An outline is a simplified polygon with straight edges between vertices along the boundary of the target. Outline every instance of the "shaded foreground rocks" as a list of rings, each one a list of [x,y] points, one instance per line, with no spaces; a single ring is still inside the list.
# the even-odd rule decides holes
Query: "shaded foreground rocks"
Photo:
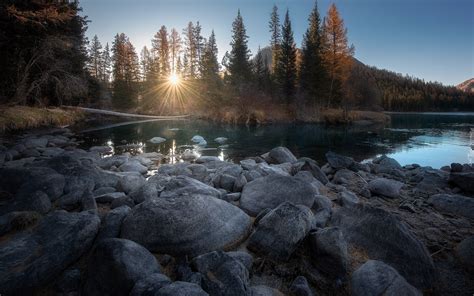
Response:
[[[264,255],[276,260],[288,260],[298,245],[306,236],[310,230],[312,214],[310,209],[301,205],[295,205],[286,201],[280,205],[275,209],[271,211],[260,220],[256,229],[249,239],[248,248],[253,251]]]
[[[134,242],[122,239],[113,238],[101,241],[96,247],[89,261],[88,271],[88,275],[83,292],[87,295],[128,295],[138,280],[148,275],[160,272],[160,267],[155,258],[148,250]]]
[[[251,222],[250,217],[237,207],[211,196],[205,195],[194,195],[192,196],[180,196],[152,199],[144,202],[135,207],[125,219],[122,226],[121,237],[132,240],[143,245],[154,252],[176,255],[189,255],[193,256],[216,250],[232,247],[247,237],[250,230]]]
[[[467,181],[473,166],[454,164],[441,170],[415,165],[403,166],[385,155],[365,163],[330,152],[326,155],[328,162],[320,167],[316,161],[303,157],[297,159],[287,148],[278,147],[266,154],[241,160],[238,164],[222,161],[218,157],[193,155],[190,160],[172,164],[162,164],[166,157],[156,152],[133,155],[129,153],[110,155],[112,149],[104,145],[82,151],[68,130],[58,130],[50,135],[26,136],[11,145],[0,146],[0,295],[253,295],[419,295],[423,292],[442,295],[470,295],[474,290],[472,275],[474,223],[471,206],[473,198]],[[196,138],[198,145],[205,139]]]
[[[268,176],[260,178],[246,184],[243,189],[240,201],[240,207],[251,216],[255,216],[262,210],[266,208],[275,208],[283,202],[287,201],[297,205],[303,205],[309,207],[311,207],[314,201],[314,196],[318,193],[316,189],[308,183],[301,180],[301,179],[289,176],[273,175],[268,175]]]
[[[435,282],[436,276],[435,268],[431,257],[422,242],[410,231],[406,225],[401,222],[392,215],[384,210],[375,208],[368,205],[358,205],[350,208],[344,207],[335,212],[331,220],[332,224],[339,227],[348,243],[356,248],[364,250],[370,259],[379,260],[391,265],[414,286],[422,290],[433,288]]]
[[[369,260],[353,273],[351,281],[351,287],[352,295],[357,296],[381,295],[392,296],[400,295],[413,296],[420,296],[423,294],[411,285],[392,267],[380,261],[373,260]]]
[[[9,240],[0,242],[0,292],[7,294],[27,294],[57,277],[64,269],[77,260],[89,249],[98,231],[100,222],[98,216],[89,212],[75,213],[70,213],[59,211],[46,216],[32,231],[24,231],[16,234]]]

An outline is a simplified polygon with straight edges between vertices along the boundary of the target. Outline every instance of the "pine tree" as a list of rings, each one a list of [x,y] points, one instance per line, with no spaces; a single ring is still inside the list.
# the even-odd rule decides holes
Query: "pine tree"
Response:
[[[258,51],[253,64],[253,69],[254,75],[256,79],[258,89],[263,91],[268,89],[269,88],[270,76],[267,58],[263,56],[262,51],[259,46]]]
[[[282,39],[281,48],[280,52],[278,56],[276,68],[276,75],[277,83],[288,105],[289,104],[295,92],[297,74],[296,63],[296,47],[294,41],[293,32],[291,26],[291,22],[289,16],[289,12],[287,9],[284,22],[282,26]]]
[[[113,58],[113,75],[114,79],[113,86],[113,95],[114,103],[117,107],[126,108],[133,106],[136,101],[137,93],[137,85],[139,78],[139,64],[138,57],[133,46],[125,34],[121,33],[116,35],[112,46]]]
[[[107,42],[106,45],[102,53],[101,64],[101,69],[100,71],[102,75],[101,80],[105,85],[108,85],[110,81],[111,69],[111,58],[109,45]]]
[[[230,75],[231,81],[234,85],[238,85],[244,82],[247,82],[251,73],[249,58],[248,39],[242,17],[239,9],[237,16],[232,25],[232,34],[233,32],[232,40],[230,44],[232,47],[229,57],[229,65],[228,70]]]
[[[94,36],[91,42],[91,45],[88,52],[89,60],[89,71],[92,76],[98,79],[100,79],[100,68],[102,56],[102,46],[99,40],[97,35],[94,35]]]
[[[171,73],[175,73],[179,72],[177,68],[177,63],[179,56],[181,48],[181,38],[179,34],[175,28],[174,27],[171,31],[169,38],[171,55]]]
[[[151,72],[152,60],[150,52],[146,46],[144,46],[140,54],[141,77],[142,82],[149,82],[150,74]]]
[[[185,38],[185,42],[184,58],[183,63],[185,75],[186,76],[193,79],[197,77],[197,67],[198,63],[197,48],[196,42],[195,31],[193,23],[189,22],[187,27],[183,30],[183,34]]]
[[[205,41],[201,34],[202,27],[201,26],[199,22],[199,20],[194,27],[193,29],[194,33],[193,32],[195,48],[196,52],[196,56],[194,68],[199,72],[202,57],[205,47],[206,42]],[[202,73],[197,73],[198,76]]]
[[[343,86],[345,82],[349,77],[353,62],[354,47],[348,45],[347,30],[344,25],[344,23],[337,10],[336,6],[332,4],[325,19],[323,29],[323,34],[322,36],[324,45],[323,54],[323,60],[327,68],[330,85],[329,88],[329,94],[327,104],[328,107],[332,105],[334,100],[340,101],[343,97]]]
[[[322,37],[321,22],[316,0],[315,5],[309,17],[309,26],[303,38],[302,51],[302,60],[300,70],[300,86],[303,92],[306,92],[312,104],[321,103],[325,94],[326,76],[326,70],[323,64],[322,57]]]
[[[280,21],[278,13],[278,6],[274,5],[270,16],[269,27],[271,35],[270,44],[272,52],[272,72],[275,72],[275,68],[278,55],[280,49],[281,39],[281,32]]]
[[[201,74],[204,81],[208,84],[216,84],[220,79],[219,74],[218,51],[215,36],[214,29],[212,32],[204,48],[201,65]]]
[[[169,76],[170,72],[170,49],[168,39],[168,35],[166,26],[162,26],[158,32],[155,35],[152,41],[153,52],[154,51],[158,58],[159,64],[159,71],[160,79],[163,79]]]

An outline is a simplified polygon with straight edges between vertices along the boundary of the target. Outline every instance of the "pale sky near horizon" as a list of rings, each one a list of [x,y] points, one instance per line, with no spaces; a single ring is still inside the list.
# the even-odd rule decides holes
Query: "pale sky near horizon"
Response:
[[[455,85],[474,77],[474,0],[319,0],[318,5],[322,18],[326,13],[331,2],[336,3],[348,29],[349,40],[356,48],[355,57],[366,64],[431,81],[437,81],[449,85]],[[302,37],[307,27],[307,18],[314,4],[314,0],[151,0],[82,0],[83,15],[87,15],[90,21],[87,35],[91,39],[96,33],[102,43],[111,43],[115,34],[123,32],[128,35],[139,53],[144,45],[150,46],[153,35],[164,24],[169,30],[174,27],[180,32],[191,21],[201,23],[206,38],[214,28],[221,58],[230,48],[232,22],[240,8],[249,38],[249,47],[253,54],[261,47],[268,45],[270,36],[268,29],[269,17],[273,4],[278,5],[281,20],[288,7],[297,45],[301,46]]]

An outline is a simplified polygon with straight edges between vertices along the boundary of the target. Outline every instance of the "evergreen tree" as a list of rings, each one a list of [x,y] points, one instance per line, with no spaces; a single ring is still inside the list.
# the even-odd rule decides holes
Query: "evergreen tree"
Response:
[[[275,68],[278,55],[280,49],[281,39],[281,32],[280,21],[278,11],[278,6],[274,5],[270,16],[269,27],[271,35],[270,44],[272,52],[272,72],[275,72]]]
[[[92,39],[88,54],[89,58],[89,71],[92,76],[98,79],[100,79],[100,68],[102,56],[102,46],[99,40],[97,35],[94,35],[93,39]]]
[[[232,47],[229,57],[229,65],[228,69],[231,81],[234,85],[239,85],[244,82],[247,82],[251,74],[251,70],[249,60],[249,54],[250,52],[247,45],[248,41],[248,36],[246,35],[246,31],[240,11],[239,9],[237,16],[233,23],[232,28],[232,34],[233,32],[232,40],[230,44]]]
[[[276,74],[277,83],[288,105],[289,104],[295,92],[297,74],[296,63],[296,49],[294,41],[293,32],[291,26],[291,22],[289,16],[289,12],[287,9],[284,22],[282,26],[282,40],[280,52],[278,56],[276,67]]]
[[[303,92],[306,92],[312,103],[321,103],[325,94],[326,74],[326,70],[323,64],[322,57],[322,35],[320,15],[318,11],[317,2],[315,2],[315,5],[309,17],[309,26],[303,38],[302,51],[302,60],[300,70],[300,86]]]
[[[195,79],[197,77],[198,59],[198,51],[197,47],[196,40],[197,39],[195,35],[196,31],[192,22],[189,22],[187,27],[183,30],[183,34],[185,38],[185,45],[183,65],[184,67],[185,76]]]
[[[200,70],[201,61],[203,53],[204,52],[206,43],[204,39],[201,34],[202,27],[201,26],[199,22],[199,20],[194,27],[193,29],[194,33],[193,32],[195,48],[196,52],[196,56],[194,68],[199,72]],[[201,74],[202,73],[197,73],[197,75]]]
[[[114,79],[113,86],[113,101],[115,106],[122,108],[126,108],[131,107],[135,104],[137,96],[137,84],[139,80],[139,64],[138,57],[133,46],[125,34],[121,33],[116,35],[112,46],[113,58],[113,75]]]
[[[263,91],[268,89],[269,88],[270,76],[267,58],[263,56],[262,51],[259,46],[259,48],[253,64],[253,69],[254,75],[256,79],[258,89]]]
[[[168,77],[170,73],[170,49],[168,39],[168,35],[166,26],[162,26],[159,31],[155,35],[152,41],[153,51],[157,54],[159,63],[160,79]]]
[[[329,81],[329,94],[327,104],[328,107],[335,103],[334,100],[339,101],[343,98],[343,86],[350,74],[353,62],[354,47],[348,45],[347,30],[344,25],[344,23],[337,10],[336,6],[332,3],[324,22],[322,39],[324,44],[323,51],[323,60],[327,69]]]
[[[110,81],[111,69],[111,58],[109,45],[107,42],[106,45],[102,53],[101,64],[101,69],[100,71],[102,75],[101,80],[104,84],[108,85]]]
[[[142,82],[149,82],[150,78],[151,68],[153,62],[152,59],[150,52],[146,46],[144,46],[140,54],[141,77]]]
[[[205,46],[202,57],[201,68],[201,74],[204,81],[209,84],[216,84],[220,79],[219,74],[218,51],[215,36],[214,30],[213,30]]]
[[[171,31],[169,38],[170,43],[171,59],[171,73],[175,73],[179,72],[177,65],[177,62],[179,58],[179,54],[181,49],[181,38],[179,34],[175,28],[174,27]]]

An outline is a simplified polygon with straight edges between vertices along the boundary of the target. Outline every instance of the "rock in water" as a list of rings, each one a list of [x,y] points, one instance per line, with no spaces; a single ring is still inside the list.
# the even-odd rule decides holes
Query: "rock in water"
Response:
[[[252,216],[256,216],[260,211],[266,208],[275,208],[283,202],[287,201],[297,205],[299,204],[311,207],[314,202],[315,197],[318,193],[316,189],[310,184],[298,178],[274,174],[259,178],[246,184],[243,188],[240,203],[241,208]]]
[[[474,199],[472,198],[460,195],[441,194],[437,194],[432,196],[428,199],[428,203],[432,205],[435,209],[441,212],[446,212],[452,214],[460,215],[474,220]]]
[[[368,187],[371,192],[373,194],[385,196],[391,198],[396,198],[400,197],[400,190],[403,186],[403,183],[394,180],[383,178],[378,178],[369,182]]]
[[[150,275],[161,271],[156,259],[148,250],[134,242],[123,239],[112,238],[103,240],[98,244],[89,260],[88,269],[88,276],[83,291],[85,295],[128,295],[137,281]]]
[[[154,144],[158,144],[162,143],[166,141],[166,139],[161,137],[154,137],[148,141]]]
[[[47,284],[61,274],[64,269],[80,258],[83,253],[89,249],[99,229],[100,221],[98,216],[89,212],[73,213],[59,211],[46,216],[32,232],[27,231],[16,234],[11,239],[0,242],[0,291],[5,294],[28,295],[36,288]]]
[[[291,255],[294,251],[299,243],[303,240],[311,229],[312,213],[310,209],[301,205],[295,205],[288,202],[284,202],[275,209],[266,214],[259,222],[255,231],[250,237],[248,244],[248,248],[253,251],[264,255],[276,260],[288,260]]]
[[[222,145],[223,144],[228,140],[226,137],[218,137],[214,139],[215,142]]]
[[[277,164],[288,163],[293,163],[297,161],[297,159],[289,149],[285,147],[276,147],[269,152],[269,157],[271,161],[271,163]]]
[[[350,169],[355,165],[355,161],[351,158],[344,156],[340,155],[330,151],[326,153],[326,159],[327,159],[330,166],[335,169],[341,169],[345,168]]]
[[[187,255],[194,256],[216,250],[224,249],[232,246],[247,236],[251,226],[251,219],[240,209],[224,201],[211,196],[198,194],[190,196],[180,196],[152,199],[144,202],[135,207],[123,222],[121,236],[139,243],[143,245],[153,252],[175,255]]]
[[[426,248],[418,238],[401,222],[387,211],[366,205],[355,205],[351,207],[344,207],[333,213],[331,224],[339,227],[343,233],[345,238],[349,244],[366,252],[370,259],[380,260],[392,266],[410,283],[421,290],[432,288],[435,280],[435,268],[431,257]]]
[[[369,260],[355,271],[352,276],[351,283],[351,291],[353,296],[374,296],[378,295],[393,296],[399,295],[410,296],[422,296],[421,292],[411,285],[392,267],[380,261],[373,260]]]

